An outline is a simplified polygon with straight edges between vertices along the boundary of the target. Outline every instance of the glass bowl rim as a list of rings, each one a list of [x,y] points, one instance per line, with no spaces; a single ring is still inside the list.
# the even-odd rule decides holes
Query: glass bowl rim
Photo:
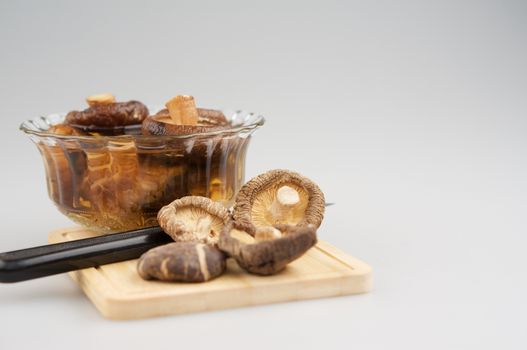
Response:
[[[49,137],[58,139],[79,140],[147,140],[163,140],[186,139],[197,137],[201,137],[225,135],[234,135],[242,132],[255,130],[265,124],[265,119],[262,115],[242,110],[231,110],[233,115],[245,113],[249,116],[253,116],[255,121],[226,129],[205,132],[191,133],[175,135],[105,135],[101,136],[81,135],[61,135],[49,132],[45,130],[35,130],[28,127],[27,123],[32,123],[39,119],[47,124],[51,126],[49,121],[49,117],[54,116],[58,116],[64,118],[67,113],[52,113],[24,121],[20,124],[19,129],[26,134],[42,137]],[[220,109],[220,111],[225,112],[225,109]],[[148,106],[149,110],[152,107]]]

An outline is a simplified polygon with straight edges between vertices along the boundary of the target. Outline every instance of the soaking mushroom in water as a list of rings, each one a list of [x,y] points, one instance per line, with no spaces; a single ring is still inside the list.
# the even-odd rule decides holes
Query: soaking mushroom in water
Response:
[[[93,95],[85,98],[90,107],[82,111],[70,111],[65,118],[66,123],[79,129],[84,131],[97,132],[106,132],[111,128],[132,126],[135,125],[140,125],[149,114],[148,108],[142,103],[138,101],[115,102],[115,97],[110,94],[101,94],[99,95]]]
[[[167,109],[162,109],[153,116],[149,116],[143,121],[142,130],[143,134],[148,135],[176,135],[201,133],[221,130],[229,127],[229,123],[221,111],[196,108],[193,96],[183,95],[179,95],[166,102]]]

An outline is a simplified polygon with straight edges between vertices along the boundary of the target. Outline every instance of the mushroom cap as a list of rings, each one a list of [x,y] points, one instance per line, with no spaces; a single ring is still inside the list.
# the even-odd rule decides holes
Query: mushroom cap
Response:
[[[151,249],[142,255],[139,260],[137,266],[137,271],[143,279],[155,279],[163,281],[198,282],[203,282],[214,278],[222,274],[225,270],[226,266],[225,262],[226,258],[224,254],[214,246],[199,243],[179,242],[171,243]]]
[[[198,123],[204,125],[224,125],[230,124],[224,114],[220,110],[197,108],[198,116]]]
[[[194,134],[222,130],[229,127],[229,123],[221,111],[197,108],[198,116],[198,125],[185,125],[175,124],[171,118],[167,109],[163,109],[152,116],[148,116],[143,122],[142,129],[142,133],[146,135],[177,135]]]
[[[117,102],[105,104],[96,104],[82,111],[72,111],[67,114],[65,119],[68,124],[76,126],[80,128],[85,127],[98,128],[105,128],[125,126],[137,124],[141,124],[148,115],[149,114],[148,109],[144,104],[138,101],[130,101],[126,102]]]
[[[228,210],[221,204],[205,197],[195,196],[187,196],[176,200],[161,208],[157,217],[159,224],[163,230],[177,242],[198,242],[203,243],[216,244],[223,226],[230,221],[230,215]],[[209,220],[210,232],[199,232],[198,228],[200,221],[205,219]]]
[[[218,244],[219,249],[235,259],[242,268],[253,274],[266,275],[274,274],[284,269],[287,264],[295,260],[317,243],[316,229],[313,225],[303,226],[279,225],[274,225],[274,227],[281,231],[283,235],[279,238],[259,242],[255,242],[248,234],[243,234],[244,229],[238,226],[233,222],[229,222],[222,230]]]
[[[283,224],[303,226],[312,225],[316,228],[320,226],[324,216],[325,206],[325,201],[324,194],[314,182],[298,173],[287,170],[279,169],[269,171],[252,179],[241,188],[236,197],[233,212],[233,217],[237,224],[253,236],[257,227],[264,226],[272,226],[276,224]],[[300,199],[299,204],[292,208],[292,211],[285,221],[277,222],[269,212],[269,209],[276,198],[278,190],[283,186],[287,186],[297,191]]]

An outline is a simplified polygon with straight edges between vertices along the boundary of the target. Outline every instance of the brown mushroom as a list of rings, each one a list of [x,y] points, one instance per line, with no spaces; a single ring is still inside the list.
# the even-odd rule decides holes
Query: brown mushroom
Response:
[[[211,109],[197,108],[198,116],[198,124],[202,125],[219,126],[228,126],[229,123],[222,111]]]
[[[92,131],[98,128],[105,128],[120,127],[134,125],[139,125],[149,114],[147,107],[139,101],[117,102],[111,102],[107,101],[95,103],[93,97],[90,101],[88,97],[88,103],[90,103],[90,107],[82,111],[71,111],[66,116],[66,123],[81,129]]]
[[[230,221],[230,215],[227,209],[219,203],[215,202],[208,198],[197,196],[187,196],[176,200],[165,206],[159,211],[157,216],[159,224],[167,234],[171,236],[176,242],[196,242],[212,244],[217,244],[222,227]]]
[[[98,148],[84,150],[86,168],[81,185],[81,195],[88,206],[99,213],[101,219],[111,223],[106,225],[125,227],[148,225],[138,213],[152,211],[156,211],[163,204],[174,198],[175,192],[169,185],[173,178],[181,175],[182,167],[174,166],[165,166],[161,164],[152,163],[142,164],[136,145],[130,142],[126,142],[116,146],[109,146],[107,151],[102,151]],[[154,218],[151,224],[157,223]]]
[[[214,246],[200,243],[180,242],[176,242],[154,248],[143,254],[138,261],[137,270],[140,276],[144,279],[155,279],[163,281],[198,282],[205,282],[221,275],[225,270],[226,266],[225,262],[226,258],[224,254]]]
[[[318,186],[312,181],[298,173],[286,170],[271,170],[252,179],[243,186],[236,197],[233,213],[233,217],[237,224],[253,236],[258,227],[272,226],[276,224],[283,224],[304,226],[311,225],[318,229],[323,219],[325,207],[324,195]]]
[[[276,225],[272,227],[258,228],[255,239],[247,233],[243,228],[236,226],[234,222],[230,222],[222,230],[218,244],[219,249],[235,259],[242,268],[253,274],[266,275],[274,274],[284,269],[286,265],[303,255],[306,251],[316,244],[317,240],[315,227],[312,225],[304,226]]]
[[[168,109],[163,109],[156,113],[155,115],[147,117],[143,122],[142,127],[142,133],[146,135],[178,135],[202,133],[226,129],[230,125],[222,112],[217,110],[205,109],[197,108],[198,118],[197,124],[193,125],[189,125],[177,124],[170,116]]]

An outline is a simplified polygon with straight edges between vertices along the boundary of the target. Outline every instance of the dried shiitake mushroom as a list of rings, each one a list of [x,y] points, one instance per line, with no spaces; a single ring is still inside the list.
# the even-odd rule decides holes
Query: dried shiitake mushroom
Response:
[[[283,224],[303,226],[311,225],[318,229],[323,219],[325,207],[324,195],[318,186],[312,181],[298,173],[286,170],[271,170],[252,179],[243,186],[236,197],[233,213],[234,219],[238,225],[252,235],[256,232],[257,227],[272,226],[276,224]]]
[[[141,124],[142,122],[149,114],[147,107],[139,101],[117,102],[112,102],[111,98],[107,96],[93,96],[86,99],[90,107],[82,111],[72,111],[67,114],[65,119],[66,123],[82,129],[90,129],[115,127]]]
[[[109,152],[103,152],[99,149],[86,149],[82,154],[86,156],[84,163],[86,167],[82,182],[78,184],[84,204],[100,214],[101,219],[109,220],[114,225],[125,227],[132,225],[148,225],[150,222],[142,222],[138,213],[144,212],[148,208],[158,208],[176,196],[175,190],[170,187],[170,183],[182,173],[181,168],[176,166],[168,166],[151,162],[141,163],[141,158],[135,143],[126,142],[117,146],[108,145]]]
[[[219,276],[225,271],[226,266],[225,262],[226,258],[224,254],[214,246],[200,243],[180,242],[176,242],[154,248],[143,254],[138,261],[137,270],[140,275],[143,279],[155,279],[163,281],[204,282]]]
[[[222,227],[230,221],[230,215],[228,211],[224,206],[205,197],[195,196],[187,196],[176,200],[162,208],[158,213],[157,217],[159,224],[167,234],[171,236],[176,242],[196,242],[212,244],[217,244]]]
[[[210,132],[227,128],[229,124],[222,112],[216,110],[195,108],[193,96],[180,95],[175,97],[166,103],[167,109],[163,109],[152,116],[147,117],[143,122],[142,131],[144,135],[178,135]]]
[[[271,227],[262,227],[257,230],[254,238],[247,233],[242,227],[236,227],[235,222],[229,222],[222,230],[218,244],[219,249],[235,259],[242,268],[253,274],[266,275],[274,274],[284,269],[286,265],[301,256],[317,242],[316,229],[313,225],[302,226],[280,225],[275,225]]]
[[[154,115],[148,117],[143,121],[142,128],[142,133],[145,135],[178,135],[202,133],[226,129],[229,126],[227,121],[223,122],[222,119],[217,119],[209,116],[202,118],[200,116],[198,124],[194,125],[185,125],[175,124],[168,114],[168,110],[164,109]],[[222,117],[225,118],[223,114],[219,112]],[[198,112],[203,111],[202,109],[198,109]]]
[[[198,124],[205,126],[228,126],[228,121],[222,111],[211,109],[197,108],[198,116]]]

